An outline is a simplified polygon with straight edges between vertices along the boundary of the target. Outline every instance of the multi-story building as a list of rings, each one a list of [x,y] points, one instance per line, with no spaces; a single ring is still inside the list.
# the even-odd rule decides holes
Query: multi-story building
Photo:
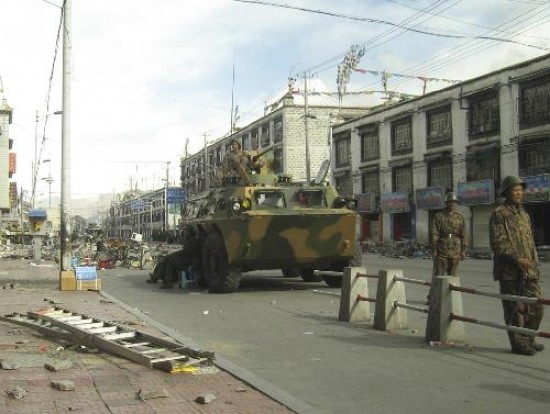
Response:
[[[388,244],[401,238],[413,238],[422,243],[428,243],[428,229],[435,211],[442,207],[445,192],[458,191],[461,210],[467,219],[470,231],[470,244],[474,250],[489,250],[488,221],[495,203],[499,201],[499,186],[502,178],[508,175],[519,175],[529,183],[524,206],[532,218],[537,246],[550,244],[550,55],[545,55],[416,98],[391,105],[382,106],[357,119],[333,127],[333,179],[342,192],[359,194],[359,207],[363,220],[363,237]]]
[[[330,137],[332,124],[337,121],[355,118],[367,112],[366,108],[332,105],[323,105],[314,99],[315,93],[311,94],[306,117],[306,108],[303,97],[290,92],[270,107],[267,114],[235,132],[217,140],[198,153],[181,159],[181,178],[182,186],[190,195],[202,191],[213,185],[215,172],[221,165],[223,157],[229,150],[231,140],[236,139],[241,143],[243,150],[263,151],[272,147],[273,152],[270,156],[273,160],[274,173],[291,175],[295,181],[306,181],[307,177],[314,179],[323,161],[330,158]],[[305,158],[309,153],[309,163]]]
[[[10,183],[10,179],[13,173],[15,173],[15,153],[10,152],[13,142],[10,138],[9,127],[12,121],[12,109],[3,98],[0,107],[0,211],[9,212],[13,206],[12,204],[17,200],[17,192],[15,184]]]
[[[168,237],[176,238],[178,234],[179,219],[181,214],[181,208],[185,195],[180,187],[168,187],[149,192],[132,191],[127,193],[118,201],[112,203],[108,211],[106,222],[106,231],[107,237],[122,238],[130,238],[133,233],[142,234],[147,241],[156,240],[164,240]]]

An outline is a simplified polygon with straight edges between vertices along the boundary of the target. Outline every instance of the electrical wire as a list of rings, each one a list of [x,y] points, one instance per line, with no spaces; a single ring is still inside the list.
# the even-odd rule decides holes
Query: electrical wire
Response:
[[[34,200],[39,169],[41,162],[42,153],[45,145],[47,124],[49,117],[51,94],[56,61],[57,60],[59,45],[61,37],[61,32],[64,25],[64,11],[66,0],[64,0],[62,6],[55,44],[53,60],[49,79],[45,105],[46,107],[44,125],[41,143],[33,173],[33,177],[31,197]]]
[[[289,9],[318,14],[357,21],[371,23],[388,25],[402,29],[406,31],[439,37],[459,39],[473,39],[492,40],[500,42],[516,44],[542,50],[549,50],[548,48],[526,43],[516,41],[509,39],[501,38],[493,36],[457,35],[439,33],[431,31],[418,29],[406,26],[401,24],[379,19],[356,17],[354,16],[320,10],[316,10],[295,6],[279,4],[261,0],[230,0],[236,2],[247,3],[273,7]]]

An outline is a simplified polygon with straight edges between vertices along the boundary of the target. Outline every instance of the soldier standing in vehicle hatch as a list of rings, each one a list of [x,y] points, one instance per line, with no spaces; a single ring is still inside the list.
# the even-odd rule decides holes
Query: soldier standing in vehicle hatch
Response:
[[[467,245],[466,228],[464,216],[457,211],[458,199],[455,193],[451,192],[446,195],[446,208],[436,214],[433,221],[430,235],[432,250],[432,258],[434,263],[433,272],[433,276],[440,276],[447,275],[456,276],[459,262],[465,258]]]
[[[264,162],[260,159],[256,161],[249,152],[242,150],[240,142],[234,139],[230,141],[231,149],[229,153],[224,156],[221,169],[221,178],[225,177],[238,176],[240,175],[236,168],[237,163],[241,165],[246,173],[262,167]]]
[[[526,184],[520,177],[508,176],[503,181],[501,187],[501,195],[505,197],[505,201],[494,209],[490,219],[489,230],[491,246],[494,256],[493,278],[499,282],[501,294],[506,294],[542,298],[542,290],[539,284],[540,275],[538,267],[539,263],[529,216],[521,205],[524,195]],[[541,304],[502,300],[505,324],[538,331],[543,315],[543,308]],[[524,335],[508,331],[509,339],[513,353],[530,356],[544,349],[543,344],[536,343],[533,336]]]

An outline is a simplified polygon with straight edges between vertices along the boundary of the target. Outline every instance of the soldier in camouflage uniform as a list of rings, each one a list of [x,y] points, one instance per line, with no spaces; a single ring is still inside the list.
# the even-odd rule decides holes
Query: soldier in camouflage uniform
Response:
[[[231,140],[231,149],[230,153],[225,156],[223,160],[222,167],[222,176],[225,177],[236,176],[240,176],[235,166],[236,164],[240,164],[247,173],[253,168],[253,163],[251,155],[247,152],[241,149],[241,144],[236,140]]]
[[[530,217],[520,204],[524,197],[525,182],[518,177],[508,176],[503,180],[501,188],[501,195],[505,197],[505,202],[494,209],[490,219],[490,241],[494,256],[494,264],[493,273],[494,279],[499,281],[501,293],[515,295],[542,298],[542,292],[539,282],[538,258],[531,227]],[[503,300],[504,318],[506,324],[530,329],[538,330],[543,314],[542,305]],[[533,337],[508,331],[512,352],[524,355],[533,355],[545,347],[535,342]]]
[[[446,209],[437,213],[434,218],[432,225],[430,237],[432,252],[432,258],[434,262],[433,272],[433,276],[438,276],[449,275],[456,276],[459,262],[465,258],[467,244],[465,220],[463,215],[456,211],[458,200],[456,194],[451,192],[446,195]]]
[[[435,276],[443,276],[445,275],[456,276],[459,262],[465,258],[467,245],[466,228],[464,216],[456,210],[458,203],[458,199],[455,193],[451,192],[446,195],[446,208],[435,215],[432,225],[430,235],[430,239],[432,252],[433,268],[431,288],[428,297],[428,303],[432,294],[432,290],[435,285],[434,280]]]

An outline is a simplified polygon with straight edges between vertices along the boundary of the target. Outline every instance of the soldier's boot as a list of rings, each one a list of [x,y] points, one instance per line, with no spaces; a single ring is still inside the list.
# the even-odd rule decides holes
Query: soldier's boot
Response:
[[[528,346],[516,346],[512,347],[512,352],[516,354],[523,355],[531,356],[535,355],[537,351],[533,348]]]

